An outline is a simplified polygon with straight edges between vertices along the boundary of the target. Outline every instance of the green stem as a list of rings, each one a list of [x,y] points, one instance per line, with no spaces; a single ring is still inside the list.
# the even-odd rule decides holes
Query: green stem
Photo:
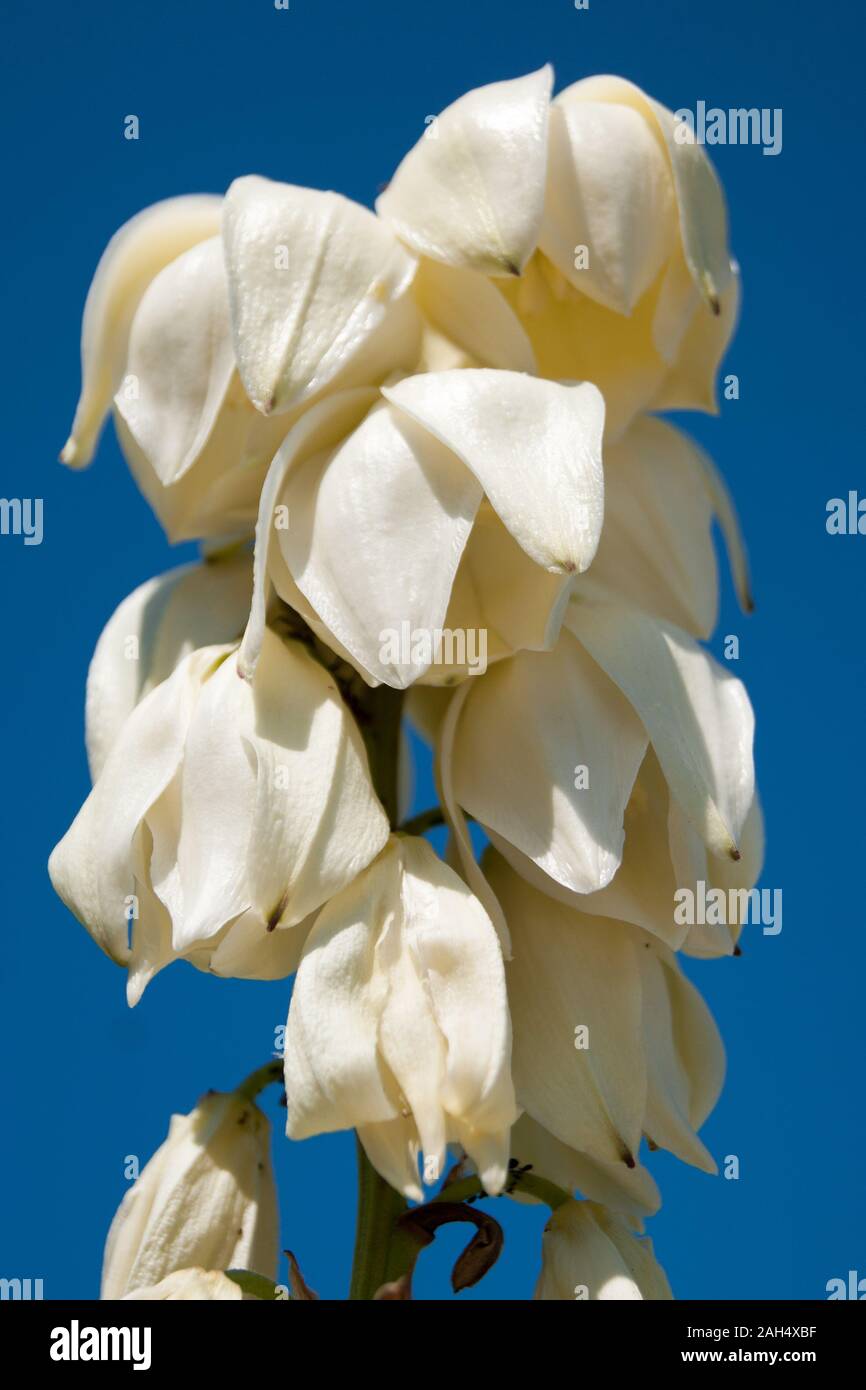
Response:
[[[269,1085],[283,1081],[283,1063],[279,1060],[274,1060],[257,1069],[252,1073],[237,1087],[235,1092],[238,1096],[251,1102]]]
[[[381,1177],[368,1158],[361,1142],[357,1138],[358,1184],[358,1204],[355,1247],[349,1300],[371,1300],[382,1285],[396,1279],[410,1267],[416,1250],[411,1239],[397,1229],[396,1222],[408,1209],[406,1201]]]
[[[554,1210],[570,1199],[569,1193],[547,1179],[533,1173],[522,1173],[515,1176],[508,1186],[509,1194],[519,1190],[536,1198]],[[456,1181],[445,1188],[431,1200],[455,1203],[486,1195],[479,1180],[475,1175]]]

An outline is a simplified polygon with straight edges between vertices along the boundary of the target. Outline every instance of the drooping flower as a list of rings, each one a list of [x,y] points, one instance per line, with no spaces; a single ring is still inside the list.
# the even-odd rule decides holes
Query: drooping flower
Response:
[[[703,1000],[681,971],[674,954],[656,938],[625,923],[580,912],[535,890],[494,851],[486,852],[484,870],[507,920],[513,952],[506,970],[513,1034],[513,1072],[518,1104],[565,1146],[602,1164],[633,1166],[643,1136],[703,1170],[715,1172],[715,1163],[696,1133],[718,1100],[724,1074],[724,1053],[718,1031]]]
[[[270,1122],[255,1103],[239,1092],[206,1094],[191,1113],[172,1117],[168,1135],[125,1196],[113,1220],[106,1243],[100,1297],[111,1301],[141,1290],[151,1290],[149,1297],[236,1297],[222,1287],[206,1295],[173,1285],[171,1291],[157,1294],[153,1287],[179,1271],[201,1270],[200,1279],[214,1281],[204,1271],[244,1268],[275,1279],[279,1244],[277,1198],[270,1158]]]
[[[182,659],[198,648],[233,643],[241,638],[248,618],[252,588],[252,558],[246,553],[215,555],[204,563],[180,566],[143,583],[120,603],[100,635],[88,671],[85,711],[85,736],[92,781],[96,782],[109,752],[131,711],[152,689],[171,675]]]
[[[111,958],[129,967],[129,999],[133,1004],[156,971],[180,955],[217,974],[276,979],[294,970],[306,929],[305,920],[370,862],[387,840],[388,823],[371,785],[364,745],[332,679],[299,642],[284,641],[267,629],[254,681],[238,679],[236,650],[226,647],[197,648],[135,707],[114,739],[92,792],[69,831],[52,854],[49,869],[56,890]]]
[[[423,839],[394,835],[378,858],[321,912],[307,940],[294,986],[285,1039],[287,1131],[293,1139],[354,1126],[373,1164],[393,1186],[414,1200],[423,1200],[417,1161],[423,1151],[425,1182],[436,1182],[443,1174],[447,1142],[460,1143],[476,1164],[487,1192],[498,1193],[505,1182],[509,1152],[509,1128],[516,1115],[510,1071],[511,1040],[502,957],[494,927],[477,900]]]
[[[594,386],[574,383],[565,385],[492,369],[463,369],[409,376],[379,393],[361,391],[333,394],[304,415],[291,430],[275,458],[262,493],[256,539],[256,587],[251,624],[241,653],[244,669],[254,669],[270,583],[334,649],[348,657],[367,679],[402,688],[427,672],[432,664],[429,640],[423,652],[392,653],[385,639],[392,633],[429,634],[445,629],[454,586],[465,594],[466,584],[458,576],[483,496],[522,554],[555,579],[581,572],[591,563],[602,528],[603,486],[600,453],[604,403]],[[550,586],[530,585],[536,626],[543,628],[555,599]],[[497,571],[507,538],[499,535],[492,562]],[[462,611],[450,614],[457,623],[472,615],[458,596]]]
[[[623,859],[625,811],[650,743],[672,798],[711,856],[738,861],[743,833],[754,803],[753,715],[744,687],[685,632],[590,587],[578,590],[569,605],[559,642],[551,653],[521,652],[456,691],[439,733],[439,775],[443,801],[467,859],[469,851],[462,812],[473,814],[504,852],[512,845],[560,885],[578,894],[591,894],[610,885]]]
[[[671,1300],[673,1296],[665,1274],[655,1257],[651,1240],[634,1234],[622,1217],[593,1202],[569,1200],[554,1211],[545,1229],[542,1245],[542,1269],[534,1295],[535,1300],[581,1301],[590,1300]]]
[[[405,157],[376,207],[415,253],[455,272],[492,276],[518,316],[531,343],[539,372],[548,378],[592,380],[606,395],[608,437],[616,437],[636,413],[647,408],[713,408],[713,375],[732,328],[737,306],[737,282],[727,246],[727,221],[721,189],[703,148],[687,139],[673,114],[626,80],[603,76],[576,82],[550,102],[552,71],[548,66],[528,76],[475,89],[449,106]]]
[[[82,323],[82,388],[71,432],[60,458],[71,467],[82,467],[90,462],[113,397],[124,377],[130,328],[141,297],[158,272],[186,250],[213,236],[219,229],[222,199],[211,195],[187,195],[162,201],[138,213],[117,231],[102,254],[87,296]]]

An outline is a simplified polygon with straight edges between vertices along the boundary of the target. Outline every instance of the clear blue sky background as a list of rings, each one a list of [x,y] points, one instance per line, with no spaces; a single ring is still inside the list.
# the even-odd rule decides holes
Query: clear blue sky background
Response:
[[[44,1278],[46,1297],[95,1297],[105,1230],[124,1191],[124,1155],[147,1157],[162,1139],[171,1110],[187,1110],[206,1087],[228,1087],[267,1058],[288,1003],[287,984],[220,983],[181,965],[160,976],[136,1011],[126,1010],[122,978],[51,893],[45,859],[88,791],[81,718],[87,662],[104,621],[128,590],[191,552],[170,549],[128,475],[109,430],[93,469],[78,477],[55,464],[77,398],[79,316],[92,271],[109,234],[137,209],[173,193],[223,190],[234,176],[249,172],[342,191],[368,204],[432,115],[467,88],[555,62],[559,87],[592,72],[621,72],[670,106],[783,107],[784,150],[774,159],[749,146],[714,151],[728,194],[745,289],[743,320],[727,361],[741,381],[741,399],[690,425],[722,466],[739,502],[754,569],[758,613],[746,622],[735,609],[727,580],[721,630],[741,635],[740,670],[758,711],[758,764],[770,833],[764,885],[784,890],[784,932],[774,939],[749,931],[741,959],[689,967],[720,1022],[730,1056],[726,1091],[704,1134],[715,1155],[739,1154],[741,1180],[712,1179],[660,1154],[650,1160],[666,1201],[650,1229],[677,1294],[702,1298],[822,1297],[827,1279],[866,1266],[863,1195],[863,583],[866,537],[828,537],[826,499],[866,487],[862,440],[863,348],[862,10],[849,0],[597,1],[578,13],[571,0],[295,1],[282,13],[268,0],[101,0],[81,5],[45,1],[4,8],[5,280],[3,496],[43,496],[46,534],[40,548],[0,538],[3,593],[3,1005],[0,1022],[5,1084],[0,1275]],[[310,1283],[326,1296],[343,1296],[351,1247],[354,1199],[353,1144],[347,1135],[289,1145],[273,1101],[284,1242],[298,1253]],[[539,1216],[508,1203],[506,1256],[477,1296],[527,1297],[537,1274]],[[419,1296],[445,1295],[448,1262],[461,1240],[446,1233],[418,1279]],[[140,116],[141,140],[123,139],[123,117]]]

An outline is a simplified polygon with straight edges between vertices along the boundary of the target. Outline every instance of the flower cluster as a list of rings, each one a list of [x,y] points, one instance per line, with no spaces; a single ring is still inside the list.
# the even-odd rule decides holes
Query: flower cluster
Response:
[[[135,216],[107,245],[84,307],[82,392],[63,462],[86,465],[110,409],[128,465],[171,539],[206,539],[207,559],[147,582],[121,603],[99,640],[88,678],[86,721],[93,790],[50,861],[54,887],[110,957],[127,967],[130,1004],[160,969],[179,957],[217,976],[295,978],[284,1047],[289,1136],[353,1127],[385,1180],[418,1203],[455,1146],[488,1194],[526,1195],[508,1173],[530,1168],[563,1191],[546,1235],[538,1298],[671,1296],[641,1227],[660,1197],[638,1154],[643,1139],[711,1172],[715,1164],[697,1134],[721,1091],[725,1057],[714,1022],[676,957],[732,955],[740,926],[677,925],[673,897],[681,887],[751,888],[762,866],[762,825],[752,762],[753,715],[743,685],[704,650],[719,604],[712,524],[722,528],[741,604],[750,608],[747,568],[732,504],[713,463],[655,411],[714,408],[714,377],[734,324],[739,292],[720,187],[705,154],[667,110],[624,79],[587,78],[552,98],[550,68],[465,94],[431,123],[370,212],[340,195],[244,176],[225,195],[172,198]],[[158,1160],[135,1199],[138,1251],[110,1240],[106,1296],[240,1298],[239,1286],[216,1275],[234,1255],[214,1236],[172,1253],[137,1229],[158,1221],[162,1177]],[[395,773],[401,716],[431,741],[450,846],[446,862],[399,821]],[[489,842],[478,860],[470,818]]]

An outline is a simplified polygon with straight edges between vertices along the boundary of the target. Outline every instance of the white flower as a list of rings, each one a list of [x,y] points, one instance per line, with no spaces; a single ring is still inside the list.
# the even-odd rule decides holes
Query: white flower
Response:
[[[664,1272],[655,1258],[651,1240],[635,1235],[621,1217],[596,1203],[570,1200],[555,1209],[545,1229],[542,1246],[542,1270],[533,1297],[538,1300],[581,1301],[588,1300],[671,1300],[673,1296]]]
[[[718,1100],[724,1074],[724,1053],[718,1031],[701,997],[679,969],[675,955],[656,938],[624,923],[582,913],[536,891],[494,851],[487,851],[484,868],[505,915],[512,940],[512,958],[507,966],[508,997],[513,1027],[513,1072],[518,1104],[562,1144],[602,1164],[633,1166],[643,1136],[707,1172],[715,1172],[715,1163],[696,1133]]]
[[[154,1285],[137,1289],[122,1296],[123,1301],[242,1301],[243,1295],[240,1285],[221,1271],[190,1268],[176,1271]]]
[[[601,539],[590,571],[593,583],[700,638],[708,638],[716,624],[718,608],[718,569],[710,533],[715,520],[723,530],[740,605],[748,613],[752,607],[747,561],[736,515],[724,484],[713,463],[692,440],[668,423],[646,415],[636,419],[620,439],[604,448],[605,516]]]
[[[248,617],[252,587],[252,559],[244,553],[215,556],[204,563],[181,566],[143,583],[120,603],[101,634],[90,665],[87,680],[85,733],[91,777],[95,782],[129,714],[146,694],[173,672],[181,660],[197,648],[239,641]]]
[[[162,201],[142,211],[121,227],[110,241],[98,265],[86,300],[82,328],[82,390],[71,432],[61,456],[63,462],[79,468],[90,462],[113,396],[124,376],[130,326],[144,291],[161,269],[189,248],[218,232],[222,199],[209,195],[189,195]]]
[[[264,414],[284,412],[335,384],[346,369],[363,356],[375,358],[376,333],[384,327],[393,335],[386,372],[399,364],[403,347],[397,327],[403,323],[398,307],[415,274],[415,262],[371,212],[339,194],[307,189],[250,176],[234,181],[226,197],[223,230],[235,357],[249,399]],[[363,382],[375,380],[363,362]]]
[[[289,427],[310,401],[325,390],[380,381],[394,370],[412,367],[421,349],[421,317],[409,292],[416,262],[372,213],[340,196],[249,177],[234,181],[225,199],[175,199],[140,214],[113,238],[97,270],[85,310],[82,401],[62,460],[77,466],[88,462],[113,395],[119,439],[138,483],[173,540],[252,529],[265,471]]]
[[[645,1217],[653,1214],[661,1207],[661,1196],[651,1173],[638,1161],[631,1169],[620,1161],[603,1161],[578,1151],[564,1143],[525,1112],[512,1128],[512,1158],[519,1168],[529,1164],[533,1172],[572,1195],[576,1190],[589,1200],[600,1203],[625,1216],[638,1228]],[[510,1195],[517,1201],[533,1203],[539,1200],[525,1193],[518,1181]]]
[[[256,538],[256,587],[251,624],[241,653],[244,670],[254,668],[270,583],[336,651],[347,656],[370,682],[403,687],[429,672],[430,654],[394,659],[382,641],[385,635],[402,629],[428,634],[482,614],[467,607],[460,569],[484,495],[508,536],[496,541],[488,594],[495,588],[509,535],[521,552],[554,581],[529,581],[533,634],[545,627],[564,578],[587,569],[598,545],[604,507],[600,452],[604,403],[593,385],[544,381],[515,372],[480,368],[421,373],[375,392],[361,390],[329,395],[300,418],[277,453],[262,492]],[[502,639],[506,651],[519,636],[519,617]],[[448,608],[457,584],[457,612]]]
[[[217,973],[276,979],[293,971],[306,928],[290,932],[369,863],[388,838],[387,820],[371,786],[364,746],[331,678],[298,642],[284,642],[268,629],[254,681],[239,679],[235,651],[221,646],[193,651],[133,709],[111,746],[95,786],[70,830],[54,851],[49,866],[54,888],[108,954],[130,969],[129,998],[134,1003],[156,971],[180,954]]]
[[[509,1128],[516,1114],[509,1066],[511,1041],[502,958],[494,927],[477,900],[423,839],[395,835],[371,866],[322,910],[307,941],[294,986],[284,1047],[289,1136],[296,1138],[355,1126],[373,1164],[394,1187],[420,1202],[418,1155],[424,1151],[424,1181],[435,1182],[443,1175],[447,1142],[460,1143],[475,1162],[487,1192],[500,1192],[507,1173]]]
[[[472,813],[506,854],[512,845],[564,888],[586,895],[608,886],[622,863],[625,813],[639,770],[651,743],[673,800],[711,855],[738,861],[744,828],[754,803],[753,714],[743,685],[682,631],[589,586],[577,590],[568,608],[559,640],[552,653],[521,652],[457,690],[439,733],[439,772],[444,804],[468,858],[462,812]]]
[[[244,1269],[275,1278],[279,1240],[276,1193],[270,1159],[270,1122],[254,1103],[241,1094],[209,1092],[189,1115],[173,1115],[167,1137],[125,1196],[113,1220],[106,1243],[100,1297],[109,1301],[158,1284],[175,1271]],[[202,1293],[178,1292],[159,1296],[202,1297]]]
[[[608,436],[616,436],[644,408],[713,408],[713,375],[732,328],[737,302],[737,283],[727,247],[727,221],[720,187],[702,146],[678,140],[675,116],[623,78],[595,77],[571,85],[550,104],[551,68],[484,87],[465,94],[437,118],[434,139],[426,133],[404,159],[376,208],[415,253],[451,268],[494,277],[521,321],[542,376],[593,381],[605,392]]]

